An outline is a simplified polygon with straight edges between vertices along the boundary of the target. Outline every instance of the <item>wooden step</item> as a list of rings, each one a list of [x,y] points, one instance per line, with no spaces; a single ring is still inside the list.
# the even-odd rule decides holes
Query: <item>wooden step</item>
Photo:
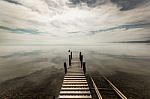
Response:
[[[62,86],[62,88],[90,88],[87,86]]]
[[[76,76],[65,76],[65,78],[85,78],[85,76],[78,76],[74,75]]]
[[[86,82],[86,80],[63,80],[63,82]]]
[[[66,90],[75,91],[79,91],[84,90],[85,91],[89,91],[89,88],[66,88],[62,87],[61,90]]]
[[[78,95],[82,94],[86,94],[84,95],[89,94],[90,94],[90,91],[60,91],[60,94],[67,94],[65,95],[71,94],[69,95],[74,94],[80,94]]]
[[[70,76],[84,76],[84,73],[68,73],[65,75]]]
[[[64,78],[64,80],[86,80],[86,78]]]
[[[91,99],[92,98],[91,95],[61,95],[60,94],[59,99]]]
[[[70,87],[77,86],[84,87],[84,86],[88,87],[88,84],[82,85],[84,84],[79,84],[81,85],[62,85],[62,87],[69,86]]]

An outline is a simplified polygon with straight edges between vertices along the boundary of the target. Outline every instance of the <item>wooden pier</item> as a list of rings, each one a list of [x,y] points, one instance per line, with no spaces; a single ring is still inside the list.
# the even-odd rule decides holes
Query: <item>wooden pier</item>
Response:
[[[65,64],[64,62],[65,74],[62,86],[60,92],[59,99],[92,99],[92,97],[90,91],[85,75],[86,70],[85,69],[85,62],[82,68],[81,66],[81,62],[82,64],[83,60],[81,55],[79,59],[78,57],[74,58],[72,56],[72,51],[70,56],[69,54],[69,67],[66,66],[66,62]]]
[[[73,52],[70,52],[69,59],[69,66],[67,66],[66,61],[64,64],[65,74],[64,78],[60,92],[59,97],[57,98],[62,99],[127,99],[124,94],[120,92],[118,88],[110,82],[105,76],[87,76],[86,73],[86,69],[85,62],[83,62],[83,56],[80,51],[79,57],[77,57],[73,58],[72,53]],[[94,89],[94,96],[93,93],[91,93]],[[87,77],[89,78],[87,81]],[[89,85],[90,83],[90,87]]]

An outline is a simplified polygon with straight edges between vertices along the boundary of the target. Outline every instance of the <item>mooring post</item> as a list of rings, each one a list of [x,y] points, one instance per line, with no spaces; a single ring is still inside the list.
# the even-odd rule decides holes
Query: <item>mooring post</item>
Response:
[[[86,69],[85,62],[83,62],[83,67],[84,75],[86,73]]]
[[[64,63],[65,75],[67,72],[67,65],[65,61]]]
[[[82,69],[83,61],[83,55],[81,55],[81,67]]]
[[[55,96],[53,96],[53,99],[55,99]]]
[[[71,66],[71,55],[69,55],[69,66]]]
[[[79,56],[80,62],[81,60],[81,53],[80,51]]]
[[[72,51],[71,53],[71,60],[72,58]]]

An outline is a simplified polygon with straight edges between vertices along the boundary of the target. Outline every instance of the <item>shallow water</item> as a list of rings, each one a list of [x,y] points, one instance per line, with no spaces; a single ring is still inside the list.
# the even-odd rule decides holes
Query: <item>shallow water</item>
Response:
[[[58,70],[63,68],[63,62],[68,61],[68,55],[69,53],[67,52],[70,48],[73,52],[73,56],[76,57],[78,56],[78,52],[81,50],[84,56],[84,61],[86,62],[87,70],[87,74],[91,74],[95,72],[101,75],[106,75],[110,77],[114,83],[118,84],[116,80],[116,76],[119,80],[123,80],[127,77],[129,79],[125,81],[124,81],[126,85],[127,84],[132,85],[129,87],[133,87],[133,83],[140,83],[142,82],[137,79],[139,79],[143,80],[145,85],[148,89],[145,90],[149,91],[150,87],[150,80],[147,78],[150,78],[150,55],[149,50],[150,52],[150,46],[147,44],[142,44],[116,43],[103,43],[103,44],[96,46],[43,46],[34,46],[36,45],[30,46],[0,46],[0,83],[13,79],[17,77],[22,77],[36,72],[45,69],[58,69]],[[131,81],[132,77],[130,78],[128,77],[133,75],[139,77],[133,79],[136,81],[130,82],[128,83],[128,80]],[[130,74],[131,75],[127,76],[121,76],[120,73]],[[137,90],[142,90],[140,89],[136,88],[134,89]],[[50,72],[49,75],[51,75]],[[123,85],[120,86],[123,87]],[[30,80],[29,78],[28,81]]]

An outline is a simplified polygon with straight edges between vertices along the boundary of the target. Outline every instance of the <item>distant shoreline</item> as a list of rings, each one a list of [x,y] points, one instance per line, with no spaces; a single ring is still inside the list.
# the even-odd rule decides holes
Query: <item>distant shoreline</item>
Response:
[[[84,45],[80,44],[82,45],[74,44],[0,44],[0,46],[101,46],[103,44],[112,44],[115,43],[113,44],[119,43],[117,44],[122,43],[130,43],[130,44],[134,43],[135,45],[135,43],[139,44],[143,43],[142,44],[146,43],[144,44],[149,44],[150,42],[150,41],[126,41],[124,42],[108,42],[97,44],[93,45],[95,44],[88,44],[90,45],[82,44]]]

